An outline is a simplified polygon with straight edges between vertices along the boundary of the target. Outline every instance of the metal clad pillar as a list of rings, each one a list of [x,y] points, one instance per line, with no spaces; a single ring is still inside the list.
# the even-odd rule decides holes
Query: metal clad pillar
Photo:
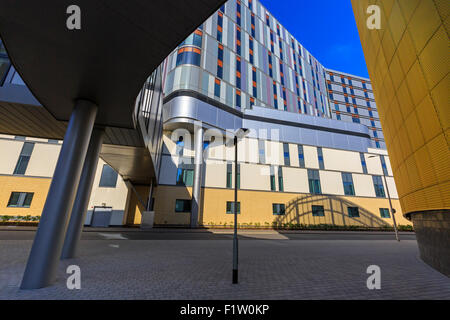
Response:
[[[89,144],[80,179],[77,192],[65,238],[61,256],[61,259],[67,259],[75,257],[88,206],[97,167],[100,152],[103,140],[104,130],[103,128],[94,128]]]
[[[194,174],[193,186],[191,215],[190,224],[191,228],[197,227],[200,210],[201,196],[202,173],[203,157],[203,142],[204,130],[201,125],[195,125],[194,130],[194,140],[195,156],[194,161],[195,165]]]
[[[77,100],[65,134],[63,143],[44,207],[38,229],[36,233],[22,281],[21,289],[36,289],[50,285],[55,279],[68,221],[77,190],[97,111],[97,107],[94,103],[84,100]]]

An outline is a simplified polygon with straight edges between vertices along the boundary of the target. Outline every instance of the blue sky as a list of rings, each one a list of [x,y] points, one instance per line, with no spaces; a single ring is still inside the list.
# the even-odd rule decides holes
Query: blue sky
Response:
[[[286,29],[316,58],[326,67],[332,69],[369,78],[368,73],[354,17],[350,0],[260,0],[261,2]]]

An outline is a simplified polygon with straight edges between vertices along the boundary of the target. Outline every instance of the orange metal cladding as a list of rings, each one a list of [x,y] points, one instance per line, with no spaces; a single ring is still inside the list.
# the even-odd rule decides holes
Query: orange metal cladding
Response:
[[[178,50],[178,54],[185,52],[193,52],[198,54],[202,54],[201,53],[200,49],[193,47],[184,47]]]

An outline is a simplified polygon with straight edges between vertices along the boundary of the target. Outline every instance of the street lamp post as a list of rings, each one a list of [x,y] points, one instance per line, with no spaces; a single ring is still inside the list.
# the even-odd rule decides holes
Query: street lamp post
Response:
[[[245,128],[241,128],[234,134],[234,145],[235,151],[234,176],[235,180],[234,189],[234,205],[233,209],[234,217],[234,223],[233,246],[233,262],[232,281],[233,285],[238,283],[238,248],[237,227],[237,216],[238,212],[237,211],[238,203],[237,199],[238,187],[238,178],[237,173],[238,165],[237,167],[238,159],[238,139],[242,139],[246,135],[248,134],[249,130]]]
[[[399,241],[400,241],[397,228],[395,216],[395,209],[393,209],[388,184],[387,186],[387,182],[384,168],[382,168],[384,181],[386,188],[386,190],[388,197],[390,208],[390,212],[392,217],[395,234],[396,240]],[[379,155],[380,161],[380,163],[382,163],[381,159],[381,155]],[[369,156],[369,158],[372,158],[376,156],[374,156]]]

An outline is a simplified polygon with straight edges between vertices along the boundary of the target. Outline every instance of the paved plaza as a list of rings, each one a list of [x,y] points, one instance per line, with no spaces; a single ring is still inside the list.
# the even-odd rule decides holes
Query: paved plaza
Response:
[[[79,258],[64,261],[60,263],[57,282],[53,286],[36,290],[18,290],[32,242],[34,231],[1,227],[0,232],[0,299],[450,299],[450,279],[431,268],[420,260],[414,233],[401,233],[402,242],[395,242],[392,233],[372,232],[308,232],[240,231],[239,285],[231,285],[232,247],[230,230],[211,231],[165,230],[146,231],[121,229],[113,230],[91,230],[82,234]],[[81,290],[69,290],[66,286],[66,268],[70,265],[78,265],[81,270]],[[381,269],[381,290],[367,290],[366,282],[369,275],[365,271],[369,265],[378,265]]]

